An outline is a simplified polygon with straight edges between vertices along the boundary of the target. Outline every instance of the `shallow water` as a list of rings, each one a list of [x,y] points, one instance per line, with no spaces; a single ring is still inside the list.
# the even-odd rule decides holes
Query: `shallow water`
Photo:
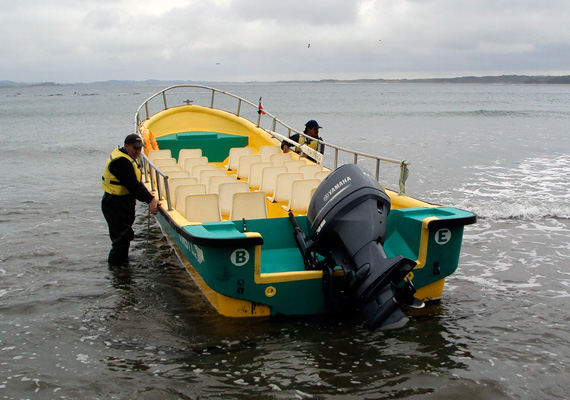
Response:
[[[105,263],[110,244],[100,209],[100,173],[111,149],[133,130],[134,109],[159,88],[151,86],[70,86],[0,89],[0,134],[5,151],[0,161],[0,313],[0,398],[125,399],[311,398],[328,399],[368,398],[509,399],[567,399],[570,355],[569,344],[570,267],[569,144],[570,86],[396,84],[392,85],[337,84],[225,84],[220,87],[255,102],[262,95],[264,108],[298,128],[310,117],[319,120],[326,140],[413,162],[406,192],[414,197],[475,211],[479,223],[466,228],[459,270],[447,280],[442,301],[408,313],[413,317],[405,328],[386,332],[368,332],[359,316],[340,318],[326,316],[261,320],[235,320],[218,316],[191,281],[144,205],[139,205],[130,268],[125,271],[110,271]],[[387,181],[398,178],[386,167]]]

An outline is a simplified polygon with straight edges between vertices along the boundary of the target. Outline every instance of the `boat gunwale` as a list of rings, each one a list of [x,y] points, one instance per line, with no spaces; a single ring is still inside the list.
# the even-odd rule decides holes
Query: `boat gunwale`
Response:
[[[465,217],[457,217],[450,219],[439,219],[428,222],[428,228],[433,229],[437,229],[445,227],[446,228],[451,228],[470,225],[477,223],[477,215],[473,214]]]
[[[175,222],[173,218],[169,214],[169,212],[162,207],[159,207],[159,211],[169,225],[180,235],[190,243],[201,246],[213,247],[218,248],[236,246],[253,246],[262,245],[264,242],[262,236],[255,235],[240,237],[229,238],[225,237],[213,238],[207,238],[194,235],[186,230],[182,226]],[[193,226],[204,225],[202,224],[195,224]],[[232,222],[230,221],[221,221],[224,222]]]

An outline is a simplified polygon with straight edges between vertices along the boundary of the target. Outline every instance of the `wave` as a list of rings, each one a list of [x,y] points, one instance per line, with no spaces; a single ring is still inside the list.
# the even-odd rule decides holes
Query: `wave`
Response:
[[[570,117],[570,113],[562,111],[552,110],[501,110],[479,109],[477,110],[454,110],[432,111],[393,111],[376,113],[377,116],[396,117],[421,117],[438,118],[461,117],[474,117],[497,118],[501,117],[520,118],[550,118],[557,119]]]
[[[484,117],[529,117],[534,116],[538,113],[533,110],[489,110],[481,109],[479,110],[453,111],[430,112],[424,114],[431,117],[455,117],[457,116],[462,117],[466,116],[468,117],[472,116],[479,117],[483,116]]]
[[[559,202],[551,203],[532,201],[506,201],[476,202],[467,200],[456,205],[457,207],[467,209],[476,214],[479,218],[500,219],[525,219],[548,218],[570,219],[570,207],[567,203]]]
[[[565,219],[570,219],[570,155],[565,155],[555,158],[542,157],[527,159],[513,167],[504,167],[500,165],[484,166],[475,166],[477,170],[473,178],[458,189],[462,199],[459,206],[471,210],[481,217],[496,219],[527,218],[538,218],[549,217]]]

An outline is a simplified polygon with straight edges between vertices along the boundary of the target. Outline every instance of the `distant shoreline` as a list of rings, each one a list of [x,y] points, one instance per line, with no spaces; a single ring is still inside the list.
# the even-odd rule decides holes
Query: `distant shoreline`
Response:
[[[350,82],[365,83],[369,82],[374,83],[478,83],[489,84],[493,83],[500,84],[570,84],[570,75],[560,76],[540,76],[518,75],[503,75],[499,76],[469,76],[450,78],[432,78],[410,79],[366,79],[344,80],[322,80],[319,82]]]
[[[0,88],[8,88],[44,86],[71,86],[92,85],[113,86],[136,85],[180,84],[217,83],[317,83],[449,83],[472,84],[570,84],[570,75],[556,76],[512,75],[502,75],[498,76],[467,76],[451,78],[431,78],[409,79],[385,79],[381,78],[363,79],[352,79],[348,80],[342,79],[302,80],[274,81],[270,82],[262,81],[238,82],[220,81],[221,82],[202,81],[160,80],[146,80],[140,81],[118,80],[113,80],[83,83],[66,83],[44,82],[31,83],[8,81],[0,81]]]

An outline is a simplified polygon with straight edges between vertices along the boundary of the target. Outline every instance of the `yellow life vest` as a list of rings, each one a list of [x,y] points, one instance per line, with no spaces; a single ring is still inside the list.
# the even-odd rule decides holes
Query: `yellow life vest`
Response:
[[[318,147],[319,143],[317,141],[309,139],[301,135],[299,135],[299,143],[301,147],[304,144],[313,149],[317,151],[319,151]],[[322,140],[319,136],[318,138],[316,138],[314,139]]]
[[[132,159],[129,155],[124,153],[117,147],[111,154],[104,168],[102,179],[102,189],[106,192],[113,195],[123,196],[130,194],[126,187],[122,185],[119,181],[109,170],[109,165],[112,161],[121,157],[125,157],[127,159],[131,162],[138,181],[140,182],[142,175],[140,168],[136,160]]]

